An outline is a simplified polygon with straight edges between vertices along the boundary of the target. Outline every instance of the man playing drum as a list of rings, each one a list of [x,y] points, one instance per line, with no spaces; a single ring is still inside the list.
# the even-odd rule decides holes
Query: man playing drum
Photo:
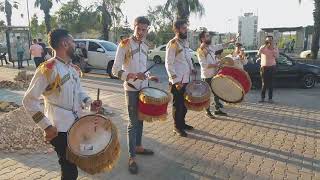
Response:
[[[238,42],[238,43],[235,44],[235,50],[230,54],[225,57],[228,57],[232,58],[234,62],[234,66],[240,69],[243,69],[243,66],[247,64],[248,62],[247,58],[244,52],[244,48],[242,48],[242,44]]]
[[[211,85],[211,81],[213,77],[218,69],[219,65],[219,61],[217,60],[215,56],[215,52],[219,51],[227,47],[230,43],[234,43],[235,41],[234,39],[224,44],[212,45],[211,42],[211,37],[207,31],[202,31],[199,35],[199,39],[201,44],[197,51],[197,55],[201,68],[201,78],[210,85]],[[214,96],[215,106],[215,110],[214,114],[217,115],[228,115],[224,112],[220,109],[224,106],[219,102],[219,98],[215,95]],[[215,118],[213,114],[211,112],[209,107],[206,111],[206,115],[210,118]]]
[[[187,112],[187,109],[184,103],[184,94],[186,89],[186,85],[189,83],[191,74],[196,72],[194,68],[191,60],[191,56],[189,50],[189,46],[187,38],[188,26],[186,20],[177,20],[174,24],[173,29],[175,33],[175,37],[167,44],[166,52],[165,65],[168,75],[171,88],[171,92],[173,95],[173,110],[174,128],[173,132],[183,137],[187,136],[186,130],[192,130],[193,127],[185,123],[185,116]]]
[[[120,79],[124,81],[124,87],[129,116],[128,131],[127,137],[128,139],[129,161],[129,166],[128,171],[133,174],[138,174],[138,167],[135,158],[136,154],[147,155],[153,155],[153,151],[149,149],[144,148],[141,143],[143,128],[143,121],[138,119],[138,113],[139,91],[143,88],[148,86],[148,79],[154,81],[158,81],[158,78],[155,76],[150,76],[150,72],[144,73],[147,69],[147,59],[148,45],[145,39],[149,28],[150,22],[147,18],[143,17],[137,17],[134,22],[134,34],[132,37],[122,40],[119,45],[117,51],[115,61],[113,66],[112,73]]]
[[[48,40],[51,47],[55,52],[55,57],[41,64],[37,69],[28,89],[25,94],[22,102],[27,112],[38,126],[44,130],[46,141],[52,144],[59,158],[59,163],[61,167],[61,180],[76,180],[78,176],[77,166],[71,163],[66,159],[67,137],[67,132],[80,115],[83,107],[89,107],[92,101],[84,91],[80,83],[80,76],[81,72],[79,68],[71,63],[72,57],[74,56],[75,46],[72,36],[66,30],[60,29],[51,31],[48,35]],[[44,112],[41,106],[40,96],[44,96]]]

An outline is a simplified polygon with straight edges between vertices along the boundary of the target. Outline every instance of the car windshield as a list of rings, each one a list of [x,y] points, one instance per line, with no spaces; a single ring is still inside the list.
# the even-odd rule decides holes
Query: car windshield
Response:
[[[117,47],[114,43],[105,41],[100,41],[99,43],[108,51],[116,51],[117,49]]]

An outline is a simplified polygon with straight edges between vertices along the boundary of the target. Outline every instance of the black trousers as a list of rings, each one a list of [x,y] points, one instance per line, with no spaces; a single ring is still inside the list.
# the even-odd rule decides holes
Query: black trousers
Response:
[[[59,132],[57,137],[54,138],[50,143],[53,145],[59,159],[59,163],[61,168],[61,180],[76,180],[78,176],[78,172],[77,167],[75,164],[69,162],[66,158],[67,139],[67,133],[65,132]]]
[[[173,107],[172,111],[174,122],[175,129],[176,128],[182,130],[184,129],[185,123],[185,118],[187,111],[187,109],[184,103],[184,94],[186,89],[186,85],[188,84],[184,84],[182,88],[179,90],[177,89],[175,85],[171,85],[171,92],[173,95]]]
[[[214,96],[215,108],[217,111],[221,109],[220,108],[219,104],[220,104],[219,100],[220,100],[218,96],[215,95],[212,89],[211,84],[212,78],[206,78],[202,80],[206,82],[209,84],[209,85],[212,92]],[[210,105],[207,110],[206,108],[207,113],[208,112],[210,112]]]
[[[267,88],[268,90],[268,95],[269,99],[272,99],[273,95],[273,77],[276,70],[276,66],[265,66],[260,68],[260,72],[262,83],[261,99],[265,99],[265,95]]]

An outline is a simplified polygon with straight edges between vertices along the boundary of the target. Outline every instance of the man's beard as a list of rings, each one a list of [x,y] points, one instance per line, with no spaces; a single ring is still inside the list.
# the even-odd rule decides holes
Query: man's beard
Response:
[[[179,33],[179,38],[182,39],[187,39],[187,33]]]
[[[69,48],[71,49],[68,49],[67,54],[71,60],[75,59],[76,58],[75,51],[73,48]]]
[[[205,42],[207,45],[211,45],[212,42],[211,39],[210,40],[206,40]]]

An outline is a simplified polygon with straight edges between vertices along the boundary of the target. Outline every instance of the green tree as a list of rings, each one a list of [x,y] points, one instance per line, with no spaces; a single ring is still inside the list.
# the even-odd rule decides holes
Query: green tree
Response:
[[[62,28],[68,29],[71,32],[81,32],[81,27],[78,26],[79,21],[82,10],[82,6],[79,4],[79,0],[74,0],[63,4],[59,10],[56,13],[59,22]]]
[[[44,18],[45,22],[46,32],[47,34],[51,29],[51,18],[50,11],[53,5],[53,4],[52,0],[36,0],[35,3],[35,7],[39,8],[43,11],[45,16]],[[56,0],[57,4],[60,0]]]
[[[123,15],[122,11],[120,7],[123,2],[124,4],[124,0],[102,0],[102,4],[97,6],[97,10],[98,10],[100,14],[99,16],[100,22],[102,25],[102,27],[103,39],[108,40],[109,40],[109,33],[112,26],[113,22],[119,22],[123,16]]]
[[[36,37],[39,32],[40,32],[39,29],[39,25],[38,16],[35,14],[34,14],[31,19],[30,26],[31,35],[32,37]]]
[[[13,25],[11,24],[12,12],[13,8],[18,9],[18,5],[19,3],[15,1],[7,0],[3,1],[5,2],[0,2],[0,11],[5,13],[6,17],[7,25],[9,26]]]
[[[313,59],[317,59],[319,49],[320,33],[320,0],[314,0],[315,10],[314,8],[313,15],[314,20],[313,33],[312,40],[311,51],[312,57]],[[300,5],[301,3],[301,1],[303,0],[299,0]]]
[[[172,37],[173,39],[174,34],[172,31],[172,27],[174,19],[173,12],[167,9],[163,8],[164,7],[160,5],[153,8],[149,7],[147,15],[150,21],[151,21],[151,25],[153,29],[152,32],[150,32],[148,36],[148,40],[152,41],[157,45],[161,45],[167,43]]]
[[[200,16],[200,18],[203,14],[204,16],[205,10],[203,6],[200,1],[201,0],[167,0],[165,5],[165,9],[170,9],[176,12],[177,19],[182,19],[189,20],[190,14],[193,13],[194,13]]]

